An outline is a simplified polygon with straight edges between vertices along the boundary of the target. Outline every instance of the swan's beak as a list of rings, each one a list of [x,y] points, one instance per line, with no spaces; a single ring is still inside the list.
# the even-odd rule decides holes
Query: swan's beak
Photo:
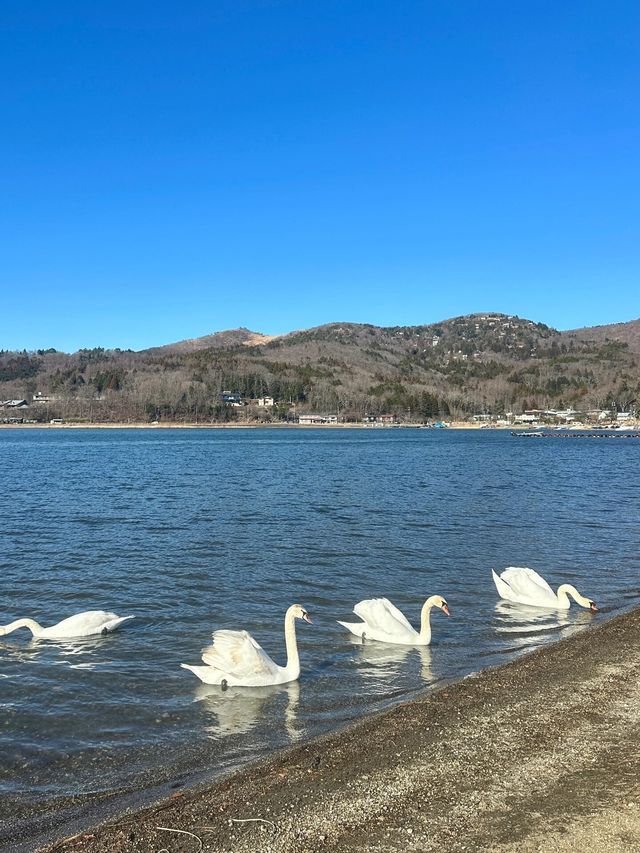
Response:
[[[442,611],[446,614],[444,615],[450,616],[451,614],[447,603],[445,602],[442,606]]]
[[[599,609],[593,601],[590,601],[589,604],[590,612],[594,613],[598,612]]]
[[[307,612],[305,612],[302,617],[304,621],[305,621],[309,624],[313,624],[311,618]]]

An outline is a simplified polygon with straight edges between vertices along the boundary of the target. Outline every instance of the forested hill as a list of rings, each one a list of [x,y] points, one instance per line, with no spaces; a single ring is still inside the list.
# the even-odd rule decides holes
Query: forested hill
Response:
[[[561,332],[540,323],[502,314],[475,314],[428,325],[384,328],[364,324],[336,323],[273,338],[242,328],[138,352],[97,348],[66,355],[52,350],[0,353],[0,400],[25,399],[30,403],[36,391],[48,398],[45,416],[109,421],[162,419],[183,420],[285,418],[290,410],[335,413],[346,419],[360,419],[366,414],[395,413],[407,420],[447,415],[464,418],[479,411],[496,414],[530,408],[626,408],[640,398],[640,321]],[[230,407],[221,401],[222,392],[238,393],[245,401],[271,396],[278,403],[272,410],[254,406]]]

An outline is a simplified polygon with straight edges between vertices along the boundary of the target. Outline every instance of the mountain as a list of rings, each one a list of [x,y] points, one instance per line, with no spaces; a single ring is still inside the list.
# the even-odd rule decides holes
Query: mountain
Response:
[[[628,322],[582,328],[562,333],[566,337],[577,341],[599,343],[614,342],[627,344],[632,352],[640,353],[640,319]]]
[[[139,352],[96,349],[67,354],[41,350],[36,353],[0,353],[0,399],[29,398],[37,391],[51,398],[47,411],[49,416],[106,420],[193,419],[284,418],[292,405],[299,411],[333,412],[348,420],[389,411],[410,420],[447,415],[463,418],[479,412],[498,414],[528,408],[626,408],[640,398],[640,321],[560,332],[542,323],[499,313],[478,313],[431,324],[406,327],[384,327],[346,322],[333,323],[276,337],[265,336],[244,328],[220,332]],[[281,403],[272,410],[257,407],[231,408],[221,402],[222,391],[237,393],[247,400],[270,396]]]
[[[215,332],[198,338],[188,339],[173,343],[151,348],[141,351],[142,353],[153,354],[185,353],[210,348],[228,348],[240,345],[254,346],[270,342],[275,336],[268,336],[242,327],[238,329]]]

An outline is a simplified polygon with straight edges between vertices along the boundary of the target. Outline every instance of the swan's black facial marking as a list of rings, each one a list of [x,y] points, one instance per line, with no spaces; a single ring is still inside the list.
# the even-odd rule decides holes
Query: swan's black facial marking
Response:
[[[598,608],[595,603],[594,601],[590,601],[589,604],[589,608],[592,613],[594,613],[598,612]]]
[[[108,633],[108,629],[105,627],[104,626],[101,632],[102,635],[107,635]]]
[[[228,683],[226,679],[222,679],[221,684],[220,682],[222,691],[226,691],[228,688]]]

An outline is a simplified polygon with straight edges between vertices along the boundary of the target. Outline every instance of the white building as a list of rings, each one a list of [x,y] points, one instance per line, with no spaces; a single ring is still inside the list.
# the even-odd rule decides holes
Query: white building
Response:
[[[302,414],[300,414],[298,422],[302,425],[318,425],[333,424],[337,423],[337,415]]]

